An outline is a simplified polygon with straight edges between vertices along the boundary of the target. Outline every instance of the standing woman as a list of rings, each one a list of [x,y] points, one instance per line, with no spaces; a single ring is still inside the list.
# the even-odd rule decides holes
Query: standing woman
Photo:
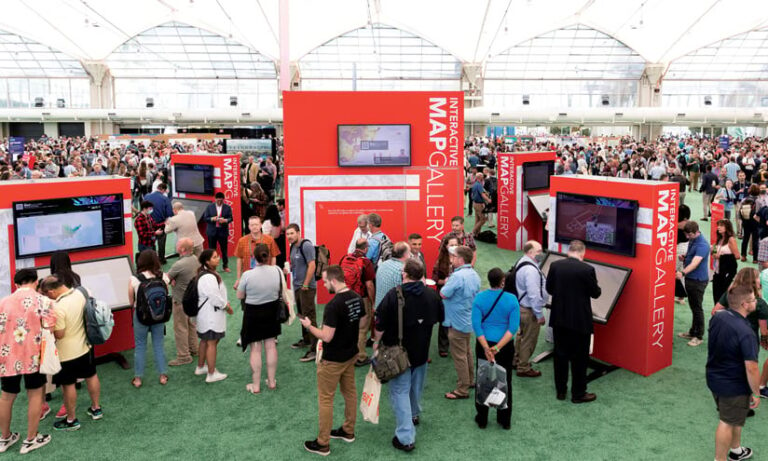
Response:
[[[717,220],[717,240],[712,249],[713,260],[714,264],[713,287],[713,299],[716,304],[720,298],[726,291],[736,275],[737,269],[737,262],[738,246],[731,222],[726,219]]]
[[[756,184],[752,184],[748,190],[748,196],[743,200],[739,210],[739,217],[742,221],[743,236],[741,248],[741,258],[742,262],[747,261],[747,251],[751,238],[752,244],[754,263],[757,259],[759,241],[758,232],[758,223],[754,218],[757,210],[756,201],[760,191],[760,187]]]
[[[252,370],[252,383],[247,384],[246,389],[253,394],[258,394],[260,390],[260,382],[262,363],[261,353],[262,349],[262,341],[266,353],[267,373],[267,385],[269,389],[275,389],[276,385],[275,377],[278,358],[275,339],[281,334],[281,326],[277,319],[279,300],[282,295],[281,287],[285,286],[282,271],[279,267],[270,265],[271,256],[269,248],[266,244],[260,243],[255,246],[253,254],[256,264],[255,268],[246,271],[242,274],[237,292],[237,298],[245,300],[243,322],[240,336],[243,352],[250,345],[250,363]]]
[[[432,279],[435,283],[438,294],[439,294],[447,279],[450,275],[452,271],[452,267],[450,261],[450,255],[448,251],[449,247],[459,246],[459,241],[458,237],[453,236],[443,239],[439,248],[439,253],[438,258],[433,268]],[[442,325],[442,323],[438,323],[438,350],[440,357],[447,357],[449,353],[449,342],[447,334],[447,328]]]
[[[206,249],[200,254],[199,261],[201,265],[198,271],[198,299],[197,332],[200,339],[198,363],[195,372],[196,376],[206,374],[206,383],[218,382],[228,377],[216,369],[217,346],[220,340],[225,336],[226,328],[226,319],[225,312],[232,316],[233,312],[227,298],[227,291],[216,269],[220,261],[220,257],[214,249]]]
[[[136,388],[141,388],[146,359],[147,337],[151,332],[155,365],[159,374],[159,381],[161,385],[167,384],[168,380],[166,359],[164,349],[164,341],[165,323],[159,323],[151,325],[144,325],[139,321],[135,310],[139,287],[143,280],[155,278],[162,279],[166,285],[171,282],[162,271],[158,255],[154,250],[144,250],[138,255],[136,272],[138,276],[131,276],[128,289],[129,302],[134,309],[133,322],[135,346],[134,355],[134,377],[130,383]]]

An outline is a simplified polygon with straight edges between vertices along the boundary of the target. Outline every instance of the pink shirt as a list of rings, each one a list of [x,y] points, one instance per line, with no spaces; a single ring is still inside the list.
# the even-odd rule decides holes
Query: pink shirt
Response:
[[[50,300],[30,288],[21,288],[0,301],[0,377],[6,377],[34,373],[38,372],[42,338],[42,328],[43,322],[46,327],[55,325],[55,317]]]

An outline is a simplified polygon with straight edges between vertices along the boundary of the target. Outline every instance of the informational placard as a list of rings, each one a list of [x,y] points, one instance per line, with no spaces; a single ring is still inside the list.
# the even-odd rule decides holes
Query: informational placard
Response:
[[[9,137],[9,152],[13,161],[18,160],[20,156],[24,154],[25,138],[23,137]]]

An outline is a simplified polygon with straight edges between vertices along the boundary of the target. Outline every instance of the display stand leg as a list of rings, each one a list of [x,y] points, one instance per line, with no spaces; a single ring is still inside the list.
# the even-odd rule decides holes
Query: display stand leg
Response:
[[[94,363],[98,365],[113,361],[117,363],[121,367],[126,370],[131,368],[127,360],[122,354],[118,353],[111,353],[95,358]]]
[[[590,358],[589,366],[593,371],[587,375],[587,382],[591,382],[608,374],[618,369],[618,366],[612,365],[597,361],[597,360]]]
[[[537,364],[546,360],[552,358],[553,354],[554,354],[554,350],[548,350],[550,351],[546,351],[542,352],[535,357],[531,362]]]

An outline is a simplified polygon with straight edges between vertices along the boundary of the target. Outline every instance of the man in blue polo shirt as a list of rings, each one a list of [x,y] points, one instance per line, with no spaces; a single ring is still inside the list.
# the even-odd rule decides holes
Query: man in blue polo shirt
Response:
[[[698,224],[692,220],[684,225],[683,231],[689,239],[688,249],[685,256],[683,269],[676,273],[677,278],[684,281],[685,288],[688,295],[689,305],[692,312],[692,325],[688,332],[682,332],[677,336],[689,340],[688,345],[694,347],[698,346],[703,342],[704,324],[704,316],[702,304],[705,290],[709,279],[708,272],[708,261],[710,250],[710,245],[699,230]]]
[[[719,311],[713,315],[709,323],[708,356],[706,367],[707,384],[715,400],[720,419],[716,432],[716,461],[749,459],[752,455],[752,449],[741,446],[741,434],[749,408],[756,408],[760,403],[759,390],[758,348],[755,335],[746,317],[756,309],[756,297],[751,287],[737,286],[730,289],[728,293],[728,309]]]

